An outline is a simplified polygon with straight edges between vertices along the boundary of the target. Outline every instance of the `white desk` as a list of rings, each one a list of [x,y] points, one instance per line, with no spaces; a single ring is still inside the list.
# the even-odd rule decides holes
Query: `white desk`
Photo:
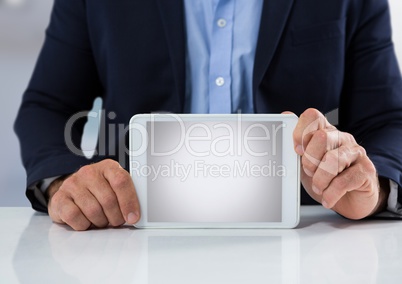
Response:
[[[173,283],[177,284],[208,283],[323,283],[401,283],[402,275],[402,223],[398,221],[382,221],[375,220],[355,222],[346,220],[330,211],[317,206],[302,208],[301,223],[297,229],[285,230],[138,230],[129,226],[116,229],[95,230],[84,232],[75,232],[64,226],[52,224],[48,216],[36,213],[31,208],[0,208],[0,283]]]

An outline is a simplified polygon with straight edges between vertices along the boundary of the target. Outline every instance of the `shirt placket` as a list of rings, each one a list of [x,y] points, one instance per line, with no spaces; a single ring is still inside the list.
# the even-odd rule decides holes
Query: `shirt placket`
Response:
[[[212,35],[210,45],[209,84],[209,113],[231,113],[231,66],[233,43],[234,0],[220,0],[217,5],[214,16],[214,22],[212,28]]]

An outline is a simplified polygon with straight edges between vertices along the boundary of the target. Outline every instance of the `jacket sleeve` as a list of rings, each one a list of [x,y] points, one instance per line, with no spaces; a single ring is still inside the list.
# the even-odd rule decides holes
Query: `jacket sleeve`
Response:
[[[102,89],[92,54],[86,21],[85,1],[79,0],[56,0],[53,7],[50,22],[46,32],[45,41],[29,84],[23,96],[22,103],[15,122],[14,129],[20,141],[22,159],[27,175],[27,196],[31,202],[34,209],[46,212],[47,210],[37,186],[38,182],[46,178],[68,174],[74,172],[83,165],[93,162],[84,157],[81,151],[71,151],[69,145],[79,148],[86,118],[85,112],[91,109],[94,99],[102,94]],[[68,120],[72,117],[76,117],[76,120]]]
[[[370,158],[375,165],[379,176],[390,179],[398,184],[398,200],[402,205],[402,81],[392,41],[388,0],[364,0],[358,24],[354,27],[355,31],[347,49],[347,55],[345,65],[345,77],[344,90],[341,100],[339,112],[339,125],[342,130],[352,133],[356,139],[366,150]]]

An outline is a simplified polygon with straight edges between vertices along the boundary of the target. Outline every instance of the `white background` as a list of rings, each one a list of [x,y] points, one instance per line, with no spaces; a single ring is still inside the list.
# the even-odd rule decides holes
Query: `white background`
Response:
[[[45,27],[47,26],[52,0],[0,0],[0,98],[1,102],[0,123],[1,142],[0,147],[2,151],[0,158],[0,206],[30,206],[25,197],[25,173],[20,161],[18,141],[12,129],[17,110],[21,100],[21,96],[28,82],[43,40]],[[390,0],[394,34],[394,40],[399,61],[402,62],[402,0]]]

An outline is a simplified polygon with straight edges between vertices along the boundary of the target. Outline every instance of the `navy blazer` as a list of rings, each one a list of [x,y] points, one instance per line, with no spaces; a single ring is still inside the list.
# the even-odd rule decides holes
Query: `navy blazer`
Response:
[[[17,117],[15,128],[21,142],[22,159],[27,172],[27,195],[35,209],[43,211],[48,209],[37,200],[34,189],[37,182],[45,178],[74,172],[83,165],[107,158],[117,159],[128,169],[125,154],[118,150],[125,141],[125,135],[108,131],[110,125],[126,125],[133,114],[161,111],[179,113],[183,111],[185,92],[185,18],[182,0],[56,0],[43,47]],[[287,110],[300,114],[307,108],[314,107],[325,113],[339,108],[339,130],[350,132],[365,149],[375,165],[380,176],[391,179],[402,186],[402,82],[391,38],[390,18],[387,0],[265,0],[263,7],[253,78],[254,109],[259,113],[277,113]],[[66,145],[64,137],[65,125],[71,116],[83,110],[90,110],[96,97],[102,97],[106,114],[114,112],[115,116],[104,115],[102,137],[107,143],[99,143],[98,155],[89,160],[72,153]],[[75,145],[80,145],[85,118],[74,124],[72,138]],[[308,196],[303,192],[303,202],[308,203]],[[402,190],[398,196],[402,203]]]

